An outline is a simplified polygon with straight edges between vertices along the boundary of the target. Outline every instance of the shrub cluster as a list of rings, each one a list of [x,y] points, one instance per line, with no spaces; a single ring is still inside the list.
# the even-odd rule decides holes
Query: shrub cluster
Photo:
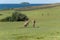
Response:
[[[18,12],[14,12],[14,14],[13,12],[11,17],[7,17],[1,20],[2,21],[11,21],[9,22],[18,21],[24,21],[29,19],[26,15]]]

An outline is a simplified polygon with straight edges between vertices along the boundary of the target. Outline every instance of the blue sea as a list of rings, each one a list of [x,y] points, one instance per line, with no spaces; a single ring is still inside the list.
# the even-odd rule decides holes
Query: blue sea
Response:
[[[46,4],[29,4],[25,5],[21,4],[0,4],[0,10],[3,9],[14,8],[22,8],[28,6],[41,6]]]

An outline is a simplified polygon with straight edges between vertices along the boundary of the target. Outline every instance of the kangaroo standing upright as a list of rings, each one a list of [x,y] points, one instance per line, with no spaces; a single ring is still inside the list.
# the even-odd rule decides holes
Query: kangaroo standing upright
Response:
[[[35,27],[35,25],[36,21],[34,19],[33,21],[33,27]]]

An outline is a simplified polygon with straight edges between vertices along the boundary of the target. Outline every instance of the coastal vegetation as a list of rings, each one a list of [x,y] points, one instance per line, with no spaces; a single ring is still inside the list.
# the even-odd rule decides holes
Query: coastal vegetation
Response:
[[[0,40],[60,40],[60,6],[56,6],[54,7],[48,8],[38,9],[32,10],[26,11],[28,10],[24,11],[26,9],[22,10],[23,9],[19,10],[16,10],[17,11],[18,11],[19,16],[20,14],[20,13],[24,14],[30,19],[28,20],[32,20],[35,19],[36,21],[36,26],[37,27],[33,28],[32,23],[31,21],[30,23],[27,27],[26,29],[23,25],[24,25],[24,22],[21,21],[17,22],[0,22]],[[12,17],[13,13],[15,13],[15,10],[15,9],[13,10],[0,10],[0,14],[3,14],[1,15],[0,16],[0,20],[1,20],[7,17]]]

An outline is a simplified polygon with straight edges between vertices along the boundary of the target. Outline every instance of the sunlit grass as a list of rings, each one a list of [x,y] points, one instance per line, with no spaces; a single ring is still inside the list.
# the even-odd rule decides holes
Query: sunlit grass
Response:
[[[60,36],[59,38],[60,34],[60,7],[56,7],[54,8],[42,9],[29,11],[18,11],[26,15],[30,18],[31,21],[27,28],[26,28],[22,25],[24,25],[24,22],[0,22],[0,40],[56,40],[54,39],[59,40],[60,40]],[[0,16],[0,20],[8,16],[11,16],[13,14],[11,13],[15,11],[13,10],[9,10],[7,11],[0,11],[0,14],[2,14],[4,15]],[[34,28],[33,29],[32,22],[33,19],[37,20],[36,21],[36,27]],[[43,17],[42,15],[43,13]],[[58,37],[57,38],[57,36],[58,36]]]

